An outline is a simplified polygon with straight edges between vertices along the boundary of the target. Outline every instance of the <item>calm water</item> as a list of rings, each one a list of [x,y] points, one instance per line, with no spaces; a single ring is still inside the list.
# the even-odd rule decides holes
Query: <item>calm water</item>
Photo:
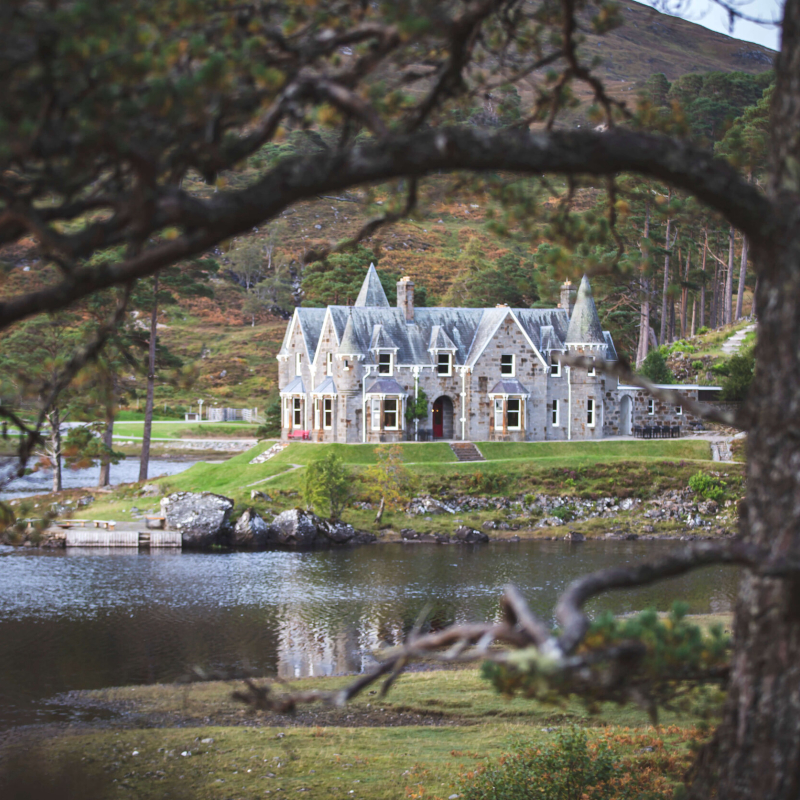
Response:
[[[53,475],[51,469],[42,469],[5,484],[0,492],[0,501],[52,492]],[[65,489],[97,487],[100,466],[90,468],[74,470],[66,467],[62,469],[62,482]],[[198,461],[191,460],[150,459],[149,474],[150,480],[165,475],[174,475],[187,469]],[[138,481],[139,457],[130,457],[111,467],[111,485]],[[4,476],[16,466],[13,459],[0,459],[0,475]]]
[[[143,553],[123,551],[72,550],[45,554],[0,549],[0,729],[27,723],[91,717],[93,712],[52,701],[64,691],[177,680],[195,666],[210,668],[248,667],[259,673],[286,677],[356,672],[372,664],[370,652],[383,642],[397,643],[409,630],[424,604],[432,602],[432,626],[494,617],[503,585],[512,581],[523,590],[535,610],[549,618],[558,593],[579,574],[602,567],[654,557],[675,547],[674,543],[604,542],[526,542],[492,546],[379,545],[351,550],[301,553],[277,552],[220,554]],[[689,602],[694,613],[730,610],[738,578],[731,568],[710,568],[651,588],[622,592],[592,604],[592,610],[634,611],[651,606],[666,611],[676,598]]]

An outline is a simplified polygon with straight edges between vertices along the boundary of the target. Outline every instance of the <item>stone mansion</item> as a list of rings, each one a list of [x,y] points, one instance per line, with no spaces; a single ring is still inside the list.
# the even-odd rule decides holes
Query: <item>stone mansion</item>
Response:
[[[279,384],[282,406],[282,438],[300,434],[321,442],[395,442],[420,438],[473,441],[591,440],[630,432],[635,417],[664,424],[688,423],[680,408],[666,408],[636,388],[619,386],[617,380],[593,371],[560,365],[559,358],[564,353],[614,360],[618,357],[610,333],[602,330],[588,279],[584,276],[575,298],[569,280],[561,288],[561,303],[554,309],[470,308],[414,308],[414,283],[406,276],[397,283],[397,307],[391,308],[374,266],[370,266],[354,306],[295,309],[279,353]],[[407,423],[406,409],[423,390],[428,399],[427,418]]]

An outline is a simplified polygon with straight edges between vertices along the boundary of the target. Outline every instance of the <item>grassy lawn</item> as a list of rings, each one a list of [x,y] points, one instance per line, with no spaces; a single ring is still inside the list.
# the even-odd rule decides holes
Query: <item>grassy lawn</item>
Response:
[[[156,440],[160,438],[169,439],[198,438],[254,438],[258,427],[249,423],[233,422],[215,422],[195,423],[175,421],[173,422],[156,422],[152,428],[152,438]],[[144,422],[121,422],[115,424],[114,431],[115,438],[142,438]]]
[[[590,737],[607,739],[621,756],[637,758],[636,768],[661,767],[659,773],[677,781],[689,758],[687,743],[698,735],[692,713],[664,716],[658,729],[651,727],[644,713],[633,707],[603,706],[599,714],[591,717],[577,702],[556,706],[520,699],[508,700],[496,694],[474,669],[410,674],[402,677],[385,699],[369,694],[334,712],[339,718],[329,718],[324,706],[301,707],[299,719],[259,714],[230,700],[233,683],[130,687],[85,693],[86,700],[125,709],[129,720],[161,720],[136,728],[63,733],[43,744],[47,755],[22,747],[17,751],[9,747],[7,762],[29,781],[67,779],[78,771],[87,786],[98,790],[87,797],[188,798],[202,800],[262,798],[269,795],[290,796],[395,799],[410,797],[447,798],[458,791],[458,777],[511,750],[520,739],[538,746],[553,740],[553,731],[570,722],[589,726]],[[296,680],[292,689],[336,689],[353,678]],[[218,724],[191,724],[202,717]],[[24,764],[38,764],[25,776]]]
[[[710,448],[706,442],[664,440],[649,442],[591,442],[493,443],[479,445],[488,461],[458,464],[449,445],[440,442],[400,445],[404,460],[418,480],[419,490],[438,491],[449,486],[455,491],[482,490],[483,482],[488,493],[495,494],[559,490],[568,493],[577,488],[593,491],[611,491],[615,487],[659,487],[666,482],[684,481],[698,469],[697,462],[710,461]],[[377,449],[386,445],[353,445],[294,443],[263,464],[250,464],[251,459],[271,445],[263,443],[221,464],[199,464],[179,474],[159,481],[174,491],[206,491],[229,495],[238,499],[248,499],[253,485],[268,493],[300,491],[303,469],[292,469],[297,465],[303,466],[333,450],[355,469],[356,476],[367,466],[375,462]],[[570,475],[550,477],[554,470],[569,470]],[[580,476],[570,477],[575,470],[588,471],[578,485]],[[631,482],[630,472],[636,472],[636,479]]]

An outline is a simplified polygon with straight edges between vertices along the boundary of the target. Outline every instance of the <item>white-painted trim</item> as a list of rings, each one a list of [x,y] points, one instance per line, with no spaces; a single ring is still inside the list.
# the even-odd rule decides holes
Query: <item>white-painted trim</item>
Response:
[[[545,369],[549,370],[549,366],[545,361],[542,355],[532,341],[516,316],[509,307],[503,316],[501,316],[491,334],[486,340],[485,344],[473,356],[471,352],[471,344],[467,356],[467,366],[474,367],[490,342],[493,341],[499,328],[509,314],[511,315],[533,352],[539,359]]]
[[[571,392],[571,366],[566,367],[567,372],[568,388],[568,422],[567,439],[571,441],[571,427],[572,415]]]

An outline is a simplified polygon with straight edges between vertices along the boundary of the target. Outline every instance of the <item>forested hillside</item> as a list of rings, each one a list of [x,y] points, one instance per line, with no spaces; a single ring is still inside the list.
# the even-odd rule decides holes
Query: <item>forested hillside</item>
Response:
[[[408,188],[403,182],[329,196],[294,207],[268,225],[162,277],[157,314],[161,369],[156,394],[158,410],[178,409],[203,400],[263,407],[277,389],[275,355],[293,306],[353,302],[369,262],[374,260],[392,300],[395,281],[404,274],[415,279],[418,304],[542,306],[556,305],[559,282],[590,272],[603,324],[613,332],[620,353],[640,363],[649,349],[749,314],[753,286],[742,267],[748,259],[740,236],[696,205],[652,182],[629,180],[609,199],[604,186],[553,181],[549,184],[486,174],[482,179],[438,176],[419,183],[415,209],[392,225],[378,225],[354,248],[323,258],[313,256],[357,235],[365,222],[402,210]],[[767,105],[764,96],[772,81],[770,52],[632,2],[620,5],[624,24],[601,38],[588,34],[582,47],[602,60],[600,72],[613,96],[622,102],[644,128],[685,130],[747,168],[756,182],[762,172]],[[199,197],[252,182],[266,167],[287,154],[310,153],[337,146],[321,119],[315,128],[288,133],[280,144],[268,144],[238,172],[221,174],[213,184],[196,175],[186,182]],[[121,405],[136,408],[141,402],[153,287],[147,280],[137,287],[125,334],[133,359],[120,361],[118,389]],[[499,85],[462,111],[454,122],[493,127],[545,123],[522,117],[535,100],[524,77],[513,84]],[[1,252],[3,293],[9,295],[53,279],[33,248],[23,246]],[[572,109],[559,124],[594,125],[595,111],[579,93]],[[75,327],[98,312],[88,308],[75,312]],[[578,251],[570,248],[577,228],[587,233]],[[17,352],[14,368],[25,368],[25,355]]]

